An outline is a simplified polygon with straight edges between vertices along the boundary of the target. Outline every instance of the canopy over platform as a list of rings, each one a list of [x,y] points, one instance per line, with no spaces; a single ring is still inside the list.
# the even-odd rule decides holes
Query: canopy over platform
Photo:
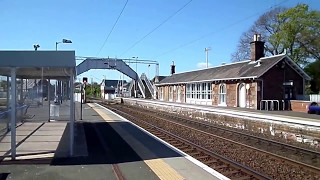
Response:
[[[21,87],[23,83],[22,79],[48,79],[49,81],[53,79],[66,81],[70,82],[70,126],[70,155],[73,155],[74,127],[74,100],[73,95],[74,83],[74,79],[76,74],[75,51],[0,51],[0,76],[7,76],[7,103],[10,102],[9,107],[7,112],[10,113],[11,120],[10,124],[11,136],[11,156],[14,160],[16,156],[16,124],[17,120],[16,118],[18,106],[17,101],[17,90],[16,86],[17,82],[17,79],[21,79],[20,83]],[[49,98],[50,90],[50,85],[48,85],[48,92],[47,99],[49,103],[49,115],[50,113],[50,96]],[[9,89],[9,76],[11,85],[10,92]],[[21,92],[19,98],[21,99],[23,97]],[[40,93],[44,93],[42,88],[42,92]],[[43,94],[41,95],[43,99]],[[40,82],[43,84],[43,81]],[[19,89],[22,91],[22,88]],[[49,119],[50,121],[50,114]]]
[[[75,75],[75,69],[76,65],[75,60],[75,51],[0,51],[0,75],[5,76],[11,76],[11,67],[16,67],[16,78],[23,78],[34,79],[38,78],[51,79],[65,79],[70,77],[71,73]],[[41,71],[43,67],[43,72]]]

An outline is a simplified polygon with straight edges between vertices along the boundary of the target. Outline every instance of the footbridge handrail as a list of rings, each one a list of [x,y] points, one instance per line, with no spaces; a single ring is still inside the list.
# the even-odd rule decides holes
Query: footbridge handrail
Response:
[[[154,87],[153,89],[152,85],[150,81],[145,74],[146,73],[142,73],[141,78],[141,79],[145,81],[146,85],[150,92],[152,96],[152,98],[156,98],[154,96]]]

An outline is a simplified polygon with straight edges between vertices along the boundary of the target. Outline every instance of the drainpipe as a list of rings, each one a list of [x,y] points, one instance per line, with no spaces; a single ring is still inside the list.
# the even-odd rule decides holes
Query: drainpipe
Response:
[[[264,84],[263,79],[256,79],[257,81],[261,81],[261,87],[260,88],[261,98],[259,103],[258,101],[259,105],[260,106],[261,99],[262,101],[264,99],[263,95],[264,93],[263,88],[264,90]],[[260,107],[260,108],[261,108],[262,107]]]

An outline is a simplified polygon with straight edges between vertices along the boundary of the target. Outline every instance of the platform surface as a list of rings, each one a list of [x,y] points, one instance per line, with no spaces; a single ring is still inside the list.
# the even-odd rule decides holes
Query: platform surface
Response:
[[[83,113],[83,120],[78,120],[75,124],[75,150],[76,156],[72,158],[68,157],[69,131],[69,124],[63,122],[47,123],[25,123],[16,129],[22,137],[17,138],[17,144],[19,139],[25,139],[17,149],[17,154],[23,154],[19,156],[19,161],[12,161],[4,159],[0,162],[0,179],[10,178],[11,179],[118,179],[120,174],[115,171],[116,168],[125,179],[132,179],[136,180],[147,179],[217,179],[217,177],[224,178],[220,174],[193,159],[182,154],[161,142],[136,126],[110,111],[96,104],[89,104],[84,106]],[[5,142],[0,141],[1,147]],[[8,152],[7,148],[1,152]]]
[[[180,107],[188,108],[217,113],[229,116],[245,117],[250,118],[258,118],[268,120],[272,120],[290,123],[300,124],[313,126],[320,127],[320,115],[303,113],[302,112],[282,111],[271,111],[251,109],[247,108],[231,107],[224,107],[212,105],[189,104],[185,103],[170,102],[164,101],[154,100],[150,100],[135,98],[124,98],[124,100],[135,102],[135,101],[140,102],[160,105]]]

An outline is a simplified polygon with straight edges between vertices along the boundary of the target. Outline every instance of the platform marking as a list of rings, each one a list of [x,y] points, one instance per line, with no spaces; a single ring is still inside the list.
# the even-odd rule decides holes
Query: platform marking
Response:
[[[94,109],[105,121],[110,122],[116,122],[116,120],[114,120],[104,112],[100,109],[102,108],[97,108],[97,107],[90,103],[87,104],[91,107],[93,108],[91,109]]]
[[[144,160],[144,161],[153,171],[160,179],[165,180],[183,180],[184,178],[177,172],[161,159],[154,159],[150,160]]]
[[[183,180],[186,178],[184,178],[176,171],[169,165],[166,163],[161,159],[154,159],[150,160],[144,160],[144,161],[155,174],[162,180]],[[110,116],[109,116],[99,108],[90,103],[87,104],[94,110],[107,122],[116,122],[116,121],[111,119]]]

